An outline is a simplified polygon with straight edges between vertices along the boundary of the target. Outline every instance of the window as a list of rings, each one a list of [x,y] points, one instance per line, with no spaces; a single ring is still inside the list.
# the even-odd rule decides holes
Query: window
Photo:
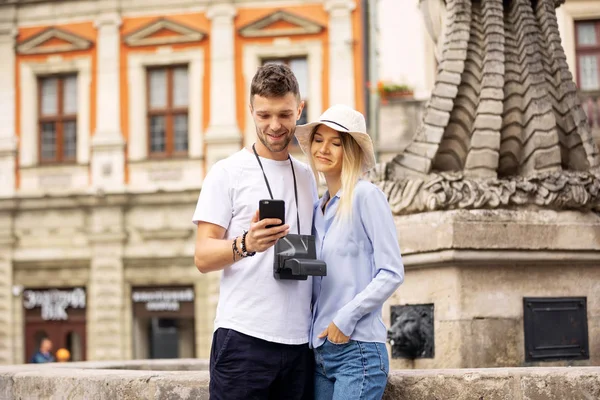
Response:
[[[153,157],[167,157],[187,154],[188,148],[188,105],[189,101],[188,90],[188,66],[173,66],[161,68],[150,68],[147,75],[148,111],[148,133],[149,155]]]
[[[575,27],[576,33],[576,44],[577,66],[578,86],[583,91],[591,91],[600,90],[600,20],[594,21],[576,21]]]
[[[300,94],[302,99],[305,103],[300,119],[296,122],[299,125],[308,123],[307,115],[309,92],[309,87],[308,66],[307,57],[276,58],[267,58],[262,60],[262,64],[275,63],[288,65],[296,77],[298,81]]]
[[[77,129],[77,75],[64,75],[58,76],[39,77],[38,81],[39,105],[39,151],[41,163],[59,163],[76,161]]]

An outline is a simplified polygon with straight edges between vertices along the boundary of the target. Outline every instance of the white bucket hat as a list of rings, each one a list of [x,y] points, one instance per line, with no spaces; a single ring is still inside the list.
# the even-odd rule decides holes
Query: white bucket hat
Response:
[[[323,124],[341,133],[347,133],[351,135],[361,148],[363,155],[362,172],[366,172],[375,166],[375,158],[372,140],[366,131],[366,125],[364,116],[359,112],[345,105],[334,105],[327,109],[320,117],[318,121],[302,125],[296,127],[295,135],[302,150],[308,157],[311,157],[311,132],[315,126]]]

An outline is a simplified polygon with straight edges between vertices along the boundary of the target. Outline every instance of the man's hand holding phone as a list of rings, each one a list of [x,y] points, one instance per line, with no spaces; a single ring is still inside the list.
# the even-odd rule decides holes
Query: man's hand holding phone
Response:
[[[257,210],[251,222],[250,227],[246,236],[246,248],[248,252],[263,252],[274,245],[279,239],[285,236],[289,233],[289,225],[285,224],[281,225],[282,221],[276,218],[265,218],[261,220],[259,218],[259,211]],[[272,226],[274,227],[267,228],[267,226]]]

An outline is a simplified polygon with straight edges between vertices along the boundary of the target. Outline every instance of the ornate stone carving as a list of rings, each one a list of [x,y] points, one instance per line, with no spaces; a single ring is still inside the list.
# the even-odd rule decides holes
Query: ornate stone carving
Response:
[[[388,333],[388,337],[392,350],[392,358],[406,358],[410,359],[423,358],[434,358],[434,308],[433,304],[424,304],[422,305],[400,305],[391,307],[391,313],[392,325]]]
[[[369,179],[381,188],[387,197],[393,213],[399,215],[440,210],[463,209],[483,209],[512,208],[520,206],[536,206],[560,210],[575,209],[586,209],[600,212],[600,175],[586,172],[555,171],[527,177],[515,176],[502,179],[490,178],[467,178],[463,172],[443,172],[422,177],[408,177],[391,180],[386,178],[384,166],[379,164],[369,175]]]
[[[403,153],[371,173],[371,177],[388,195],[394,213],[399,214],[459,208],[502,208],[530,205],[559,209],[600,209],[599,181],[600,153],[591,134],[561,43],[556,10],[563,0],[446,0],[442,6],[438,0],[422,0],[421,8],[429,11],[445,6],[444,12],[424,13],[430,20],[440,13],[447,22],[438,44],[442,46],[437,79],[416,135]]]
[[[178,43],[184,43],[201,41],[205,37],[205,33],[165,18],[160,18],[127,35],[124,39],[125,43],[130,46],[163,45]],[[161,32],[168,32],[168,35],[154,36]]]
[[[315,34],[322,31],[324,27],[314,22],[300,16],[281,10],[275,12],[249,24],[239,29],[240,35],[244,37],[275,37],[308,34]]]
[[[23,54],[43,54],[81,50],[86,50],[92,46],[92,41],[67,31],[53,27],[51,27],[32,37],[24,41],[17,46],[18,53]]]
[[[461,0],[446,0],[447,29],[444,33],[443,47],[437,79],[422,122],[412,143],[390,163],[398,176],[408,173],[427,174],[434,172],[464,171],[467,176],[492,177],[500,175],[526,175],[564,169],[583,171],[600,166],[600,157],[586,121],[560,40],[554,0],[487,0],[483,1]]]

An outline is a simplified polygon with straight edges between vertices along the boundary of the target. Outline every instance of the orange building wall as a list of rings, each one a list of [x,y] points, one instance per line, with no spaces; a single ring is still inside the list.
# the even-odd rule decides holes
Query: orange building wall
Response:
[[[328,91],[329,83],[329,40],[327,27],[329,18],[328,14],[321,4],[285,7],[284,10],[313,21],[325,27],[320,33],[308,35],[297,35],[289,36],[289,39],[293,42],[318,39],[322,41],[324,49],[322,79],[323,84],[322,101],[325,108],[328,105],[329,99]],[[250,118],[249,105],[249,99],[245,94],[251,82],[246,82],[243,73],[243,49],[246,44],[268,44],[273,42],[274,37],[266,37],[246,38],[236,33],[235,41],[235,49],[236,57],[235,62],[237,122],[243,133],[246,125],[246,118]],[[273,8],[250,8],[246,9],[239,9],[235,21],[235,29],[237,33],[243,27],[264,17],[265,17],[277,10]]]
[[[90,134],[93,135],[96,125],[96,81],[97,69],[96,60],[97,60],[96,51],[97,31],[91,22],[58,25],[52,26],[54,27],[85,38],[92,41],[92,46],[87,50],[64,52],[53,54],[38,54],[32,55],[16,54],[15,61],[15,125],[16,135],[20,137],[21,131],[20,119],[21,111],[20,100],[21,96],[20,89],[20,66],[21,62],[44,62],[50,57],[60,56],[62,59],[67,60],[86,56],[90,56],[92,66],[91,70],[90,93]],[[49,26],[18,28],[17,45],[51,27]],[[17,190],[20,186],[20,181],[19,168],[16,168],[16,184]],[[38,107],[38,104],[34,104],[33,107]]]
[[[121,128],[126,141],[129,135],[129,114],[128,106],[129,96],[128,89],[127,58],[130,53],[154,53],[159,47],[171,47],[175,52],[179,50],[185,50],[193,48],[202,48],[204,53],[204,83],[203,81],[204,92],[202,96],[203,118],[203,129],[207,128],[210,109],[209,87],[210,89],[210,49],[208,35],[210,31],[210,21],[202,14],[173,15],[154,17],[124,18],[121,27],[121,35],[124,37],[133,32],[159,19],[164,18],[203,32],[207,35],[202,41],[195,43],[182,43],[167,45],[158,45],[130,47],[121,40],[121,73],[120,77],[121,83]],[[165,33],[158,32],[151,37],[156,37],[165,36]]]
[[[90,56],[92,61],[90,99],[91,108],[90,113],[90,131],[92,135],[95,130],[96,120],[95,104],[96,102],[96,51],[97,31],[91,22],[60,25],[53,26],[65,31],[85,38],[89,40],[93,43],[89,49],[81,51],[62,52],[54,54],[40,54],[30,55],[16,54],[15,76],[16,83],[16,105],[15,109],[16,127],[17,136],[20,136],[20,87],[19,82],[20,76],[19,71],[21,62],[44,62],[50,57],[59,56],[66,60],[86,56]],[[47,25],[40,27],[19,28],[17,40],[18,44],[49,28]]]
[[[242,133],[246,125],[246,118],[250,118],[246,93],[250,83],[245,81],[243,73],[243,49],[246,44],[257,43],[272,43],[273,38],[245,38],[238,34],[239,29],[274,12],[276,8],[240,8],[234,21],[235,33],[235,44],[236,113],[235,118]],[[211,71],[210,20],[202,13],[167,15],[166,18],[204,32],[207,36],[201,42],[166,45],[175,51],[192,48],[202,48],[204,52],[204,76],[202,100],[203,130],[208,129],[210,113],[210,87]],[[313,21],[325,27],[319,34],[288,36],[292,42],[317,39],[322,41],[323,48],[322,91],[322,103],[324,108],[329,107],[329,37],[328,30],[329,16],[321,3],[285,7],[284,10]],[[98,69],[96,48],[97,32],[91,21],[54,26],[58,28],[90,40],[93,44],[90,49],[83,51],[63,52],[56,54],[65,59],[90,55],[92,62],[90,97],[90,134],[94,134],[96,127],[96,90]],[[129,116],[128,67],[127,58],[130,52],[155,52],[159,46],[155,45],[149,46],[129,47],[121,40],[120,51],[120,106],[121,128],[126,143],[129,136]],[[362,77],[364,70],[362,56],[363,52],[361,14],[361,4],[357,1],[357,8],[352,12],[353,23],[355,86],[355,102],[357,109],[364,113],[365,106]],[[33,55],[17,55],[15,68],[16,90],[15,99],[16,103],[15,112],[16,134],[20,137],[20,98],[19,75],[20,63],[24,61],[44,61],[55,54]],[[123,18],[120,32],[123,37],[164,16]],[[20,43],[48,28],[48,26],[19,28],[17,42]],[[157,32],[156,36],[169,35],[169,32]],[[18,167],[17,169],[17,188],[19,185]],[[128,172],[126,167],[126,180]]]
[[[127,18],[123,18],[121,29],[121,36],[124,37],[133,32],[157,20],[164,18],[203,32],[207,35],[202,41],[193,43],[179,43],[167,45],[158,45],[140,46],[130,47],[121,40],[120,57],[121,72],[120,77],[121,94],[120,97],[121,105],[121,129],[126,144],[129,137],[129,108],[128,57],[129,53],[155,53],[159,47],[169,47],[176,51],[198,48],[202,48],[204,52],[204,76],[202,100],[203,130],[206,130],[209,122],[210,108],[210,48],[208,36],[210,29],[210,21],[206,18],[204,14],[195,13],[193,14],[185,14],[162,16]],[[171,35],[169,32],[163,32],[159,31],[152,35],[152,37]],[[128,182],[129,174],[128,164],[125,162],[125,181]],[[125,153],[127,158],[127,148]]]

